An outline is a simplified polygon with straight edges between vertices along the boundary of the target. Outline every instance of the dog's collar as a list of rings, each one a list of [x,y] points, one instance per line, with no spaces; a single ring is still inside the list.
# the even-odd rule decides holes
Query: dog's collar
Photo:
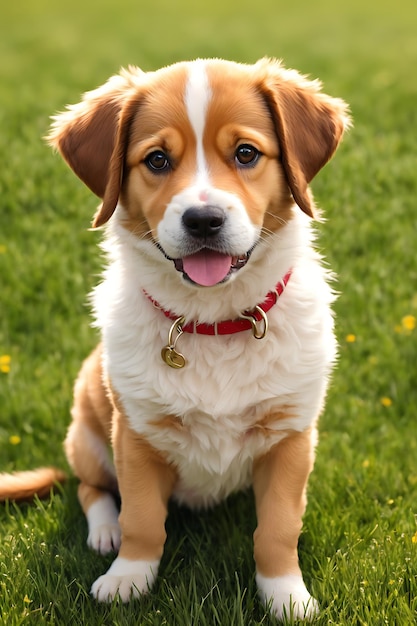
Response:
[[[283,292],[291,276],[291,270],[289,270],[282,279],[277,284],[274,290],[269,292],[262,303],[259,304],[249,311],[245,311],[236,319],[228,320],[209,324],[196,321],[187,322],[183,316],[179,316],[171,311],[163,309],[157,301],[144,290],[144,293],[154,306],[158,309],[169,319],[176,322],[177,326],[176,330],[182,333],[192,333],[204,335],[229,335],[248,330],[252,330],[255,338],[260,339],[264,337],[268,328],[268,322],[266,314],[276,303],[278,299]],[[263,322],[263,328],[258,329],[257,324]]]
[[[168,319],[173,320],[168,336],[168,343],[162,348],[161,353],[162,360],[170,367],[176,369],[182,369],[186,364],[185,356],[176,350],[176,345],[179,338],[183,333],[193,333],[207,335],[228,335],[251,329],[255,339],[263,339],[268,331],[268,319],[266,313],[273,307],[284,290],[291,276],[291,270],[289,270],[282,280],[278,282],[274,290],[269,292],[263,302],[249,311],[243,311],[237,319],[223,321],[212,324],[200,323],[196,321],[186,323],[184,315],[179,317],[172,312],[164,309],[145,290],[144,293],[153,305],[160,310]]]

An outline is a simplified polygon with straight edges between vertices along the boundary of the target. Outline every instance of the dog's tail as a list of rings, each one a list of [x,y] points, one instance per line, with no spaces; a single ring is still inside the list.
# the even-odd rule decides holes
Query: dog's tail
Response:
[[[55,485],[66,481],[66,475],[61,470],[51,467],[44,467],[29,471],[20,471],[12,473],[0,473],[0,501],[10,500],[19,501],[29,501],[33,499],[36,494],[40,498],[48,496]]]

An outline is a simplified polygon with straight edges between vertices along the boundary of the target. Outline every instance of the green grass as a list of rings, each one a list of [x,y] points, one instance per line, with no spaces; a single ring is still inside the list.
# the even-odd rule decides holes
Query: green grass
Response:
[[[99,275],[98,235],[87,230],[97,202],[41,140],[49,125],[47,117],[130,62],[151,70],[177,60],[199,56],[220,56],[248,62],[266,54],[284,58],[287,65],[323,79],[326,91],[350,101],[355,124],[335,159],[319,175],[313,186],[317,202],[326,209],[327,222],[320,226],[320,245],[339,278],[340,298],[336,304],[340,358],[320,427],[321,437],[300,546],[300,556],[307,583],[323,608],[317,624],[409,626],[417,622],[417,539],[416,330],[406,330],[402,321],[405,315],[417,316],[416,199],[417,6],[414,0],[333,2],[329,0],[280,2],[162,0],[154,4],[131,0],[59,3],[51,0],[21,0],[2,6],[0,28],[0,355],[10,355],[10,372],[0,372],[0,470],[27,469],[46,462],[66,467],[61,444],[67,427],[72,384],[81,360],[97,340],[90,327],[86,296]],[[209,513],[195,514],[172,506],[168,522],[168,539],[160,577],[151,595],[128,606],[98,606],[87,595],[90,584],[110,563],[85,548],[86,525],[76,500],[76,482],[72,479],[50,501],[17,507],[12,504],[0,508],[0,624],[170,625],[268,625],[273,623],[256,598],[251,536],[256,522],[251,494],[240,494]]]

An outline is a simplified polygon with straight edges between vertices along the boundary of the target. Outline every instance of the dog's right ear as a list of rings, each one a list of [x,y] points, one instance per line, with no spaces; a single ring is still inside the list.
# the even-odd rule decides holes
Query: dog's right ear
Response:
[[[125,142],[121,136],[126,125],[121,123],[125,106],[139,89],[143,72],[137,68],[129,68],[114,76],[102,86],[93,91],[86,93],[80,103],[68,107],[66,111],[54,117],[52,127],[47,139],[48,143],[57,149],[79,178],[103,201],[93,221],[93,227],[99,227],[109,220],[116,207],[120,193],[123,171]]]

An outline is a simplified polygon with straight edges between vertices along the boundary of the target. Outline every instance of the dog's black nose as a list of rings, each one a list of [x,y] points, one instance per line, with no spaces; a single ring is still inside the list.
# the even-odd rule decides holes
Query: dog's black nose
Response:
[[[183,223],[189,234],[195,237],[204,238],[213,236],[219,233],[225,221],[225,214],[223,210],[214,206],[207,206],[202,208],[192,207],[185,211],[182,217]]]

